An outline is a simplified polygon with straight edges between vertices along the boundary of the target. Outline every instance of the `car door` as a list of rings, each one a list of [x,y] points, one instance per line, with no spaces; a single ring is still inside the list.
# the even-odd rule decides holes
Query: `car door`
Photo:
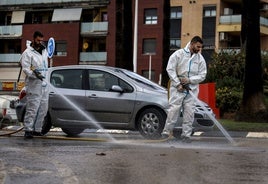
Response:
[[[133,115],[133,111],[135,104],[136,94],[134,88],[126,82],[118,77],[112,74],[105,71],[99,70],[88,70],[89,82],[89,90],[86,91],[87,102],[86,105],[87,111],[92,114],[96,121],[100,122],[104,127],[109,127],[113,128],[125,126],[129,122]],[[116,92],[111,89],[113,85],[117,85],[123,88],[125,92]]]
[[[83,116],[83,111],[85,111],[85,89],[83,89],[83,69],[60,69],[52,72],[51,74],[50,81],[53,86],[50,91],[49,98],[49,111],[53,122],[58,123],[65,123],[66,127],[67,127],[78,122],[86,121],[87,117]]]

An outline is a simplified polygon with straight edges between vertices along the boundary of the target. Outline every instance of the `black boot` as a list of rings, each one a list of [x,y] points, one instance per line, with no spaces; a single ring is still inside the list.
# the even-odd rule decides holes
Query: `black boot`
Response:
[[[31,131],[25,131],[24,138],[27,139],[32,139],[33,137],[33,135]]]
[[[42,136],[44,135],[40,132],[33,131],[32,135],[35,136]]]

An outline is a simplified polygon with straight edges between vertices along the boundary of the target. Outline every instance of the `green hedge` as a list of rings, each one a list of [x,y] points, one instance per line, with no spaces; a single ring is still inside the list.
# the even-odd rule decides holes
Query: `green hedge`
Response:
[[[224,113],[228,112],[232,112],[230,113],[236,112],[239,108],[241,102],[242,96],[242,92],[240,91],[236,91],[236,89],[232,88],[224,87],[222,88],[218,88],[216,91],[216,104],[219,109],[220,109],[220,113],[221,117]]]
[[[214,53],[211,61],[208,65],[208,71],[207,76],[205,82],[216,82],[216,104],[220,111],[221,117],[225,113],[231,113],[236,112],[239,108],[242,98],[243,92],[243,88],[245,60],[245,55],[242,53],[229,52],[227,53],[221,52],[223,53]],[[268,95],[268,54],[262,54],[262,62],[264,70],[263,74],[264,82],[264,94]]]

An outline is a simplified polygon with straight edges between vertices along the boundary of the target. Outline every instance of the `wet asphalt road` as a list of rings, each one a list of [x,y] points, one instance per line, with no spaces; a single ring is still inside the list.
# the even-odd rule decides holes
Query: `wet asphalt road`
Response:
[[[108,136],[102,133],[84,133],[78,138],[65,139],[64,134],[59,133],[55,134],[49,134],[47,138],[35,138],[31,140],[24,140],[21,134],[14,135],[10,137],[0,137],[0,183],[11,184],[19,183],[24,184],[36,183],[41,184],[134,184],[172,184],[176,183],[189,184],[201,183],[208,184],[268,184],[268,138],[253,138],[237,137],[233,140],[237,143],[233,145],[224,137],[220,137],[193,136],[193,142],[189,144],[183,143],[179,140],[173,139],[169,141],[149,140],[145,140],[138,134],[112,134],[113,140]]]

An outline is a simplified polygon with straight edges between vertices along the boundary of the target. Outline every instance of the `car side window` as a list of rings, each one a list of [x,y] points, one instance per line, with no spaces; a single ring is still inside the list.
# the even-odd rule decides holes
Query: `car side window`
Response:
[[[90,90],[103,91],[109,91],[109,87],[108,85],[107,78],[110,77],[110,74],[106,72],[98,70],[89,70],[89,88]],[[107,85],[106,83],[107,81]]]
[[[133,92],[133,88],[127,83],[124,81],[120,79],[119,82],[119,86],[125,91],[123,92],[129,93]]]
[[[77,89],[82,89],[82,70],[80,69],[70,69],[66,70],[55,70],[51,75],[50,81],[53,86],[59,88]]]
[[[125,92],[127,92],[132,91],[132,87],[122,80],[114,75],[104,71],[96,70],[89,70],[89,88],[90,90],[103,91],[111,91],[111,89],[113,85],[117,85],[123,88]]]

